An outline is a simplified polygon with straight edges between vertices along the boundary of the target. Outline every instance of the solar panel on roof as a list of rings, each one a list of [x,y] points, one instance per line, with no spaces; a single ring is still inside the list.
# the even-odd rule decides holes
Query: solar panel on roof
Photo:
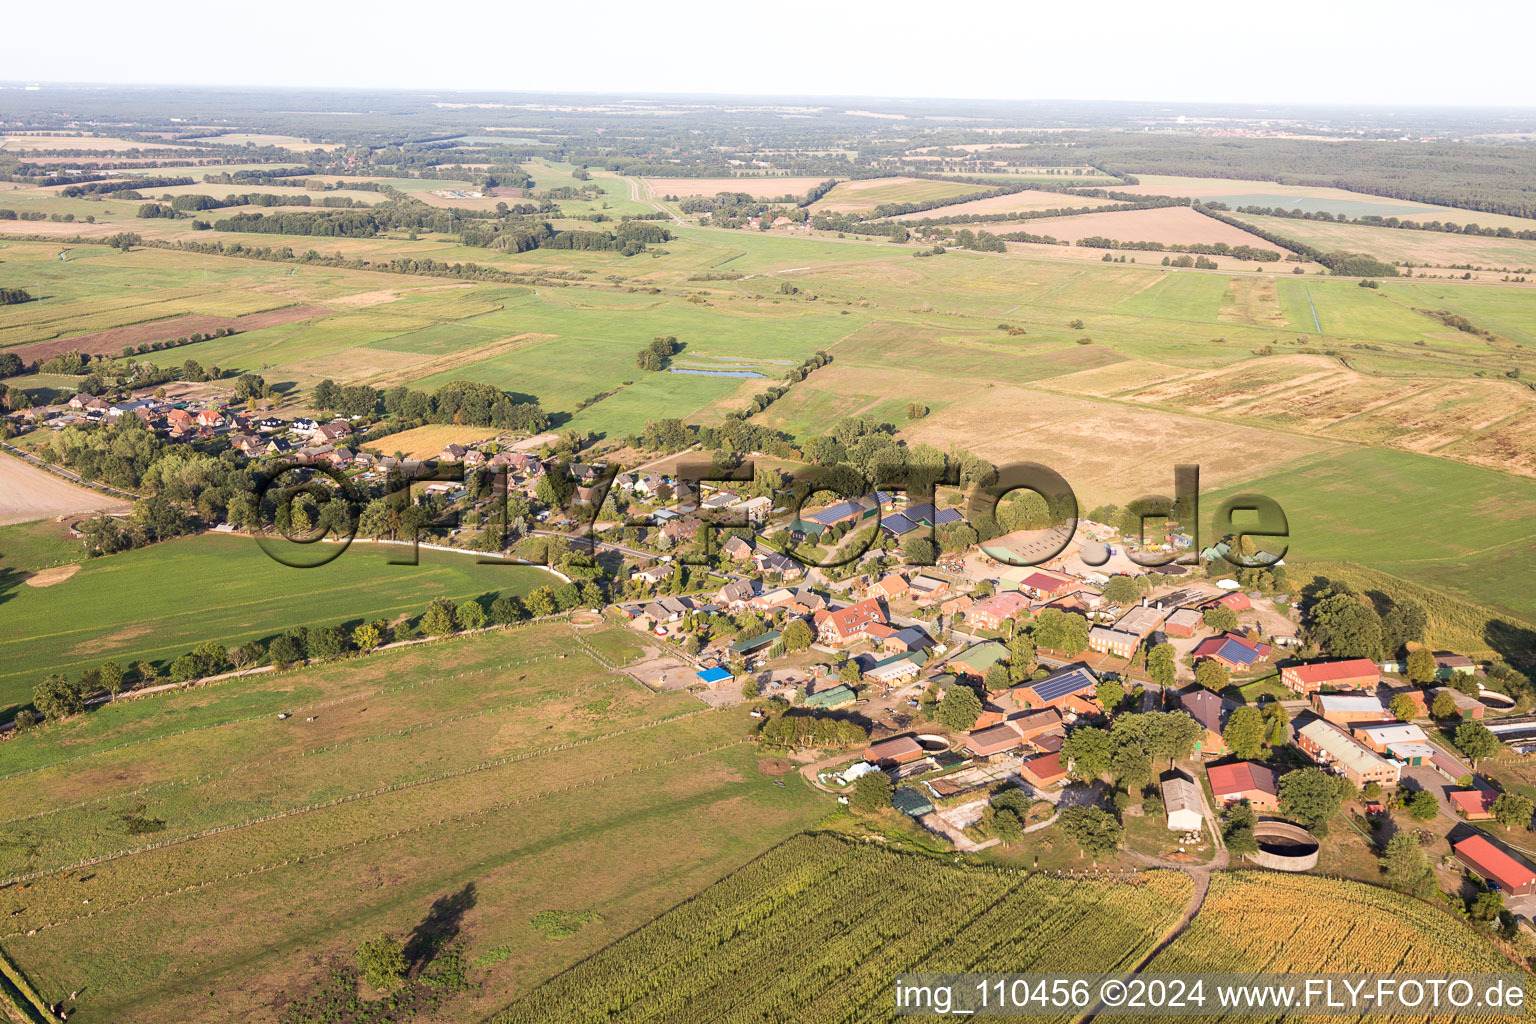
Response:
[[[932,522],[934,515],[934,506],[930,503],[926,502],[909,508],[904,514],[910,519],[914,521],[923,521]]]
[[[897,535],[902,535],[918,528],[917,524],[912,521],[903,514],[898,513],[886,517],[881,520],[881,528]]]
[[[843,518],[857,511],[859,507],[855,502],[845,501],[807,517],[810,520],[825,525],[830,525]]]
[[[1224,642],[1217,652],[1217,656],[1235,664],[1250,665],[1257,659],[1256,653],[1245,645],[1229,639]]]
[[[963,521],[963,517],[959,511],[951,508],[938,510],[937,517],[934,521],[933,525],[938,526],[946,525],[950,523]]]
[[[1083,669],[1075,669],[1048,678],[1034,684],[1032,688],[1038,697],[1044,701],[1050,701],[1095,686],[1094,680]]]

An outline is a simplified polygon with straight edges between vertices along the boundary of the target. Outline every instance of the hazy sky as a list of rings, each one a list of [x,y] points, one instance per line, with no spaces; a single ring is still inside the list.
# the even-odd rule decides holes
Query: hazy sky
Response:
[[[1536,79],[1529,72],[1536,4],[1530,1],[1365,3],[1361,0],[1303,0],[1287,3],[1216,2],[1132,3],[1114,0],[1080,4],[976,1],[941,3],[799,0],[746,4],[631,0],[558,3],[423,3],[418,0],[329,0],[272,7],[171,0],[139,13],[107,0],[73,0],[66,16],[49,4],[8,4],[6,56],[0,78],[13,80],[552,91],[1098,99],[1425,105],[1536,105]]]

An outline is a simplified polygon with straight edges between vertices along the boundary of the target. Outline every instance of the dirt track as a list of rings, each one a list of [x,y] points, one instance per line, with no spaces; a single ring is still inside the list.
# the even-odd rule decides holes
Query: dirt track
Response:
[[[126,503],[119,499],[71,484],[8,454],[0,453],[0,524],[27,522],[64,514],[127,508]]]

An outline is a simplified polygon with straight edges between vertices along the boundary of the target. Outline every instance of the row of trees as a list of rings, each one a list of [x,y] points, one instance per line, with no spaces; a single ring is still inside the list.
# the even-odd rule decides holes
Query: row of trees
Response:
[[[180,683],[268,664],[281,668],[303,661],[324,661],[372,651],[381,646],[426,637],[445,637],[459,632],[508,625],[527,619],[552,615],[582,606],[601,607],[607,596],[597,580],[537,587],[522,599],[512,594],[499,594],[487,605],[476,599],[457,603],[447,598],[434,599],[418,618],[405,618],[393,624],[381,619],[352,626],[294,626],[265,643],[254,640],[230,648],[211,638],[172,660],[163,670],[147,660],[126,667],[112,660],[71,680],[62,673],[51,673],[33,688],[35,715],[26,710],[17,716],[18,728],[28,729],[40,719],[56,720],[85,711],[87,700],[102,693],[115,697],[125,689],[139,689],[163,682]]]

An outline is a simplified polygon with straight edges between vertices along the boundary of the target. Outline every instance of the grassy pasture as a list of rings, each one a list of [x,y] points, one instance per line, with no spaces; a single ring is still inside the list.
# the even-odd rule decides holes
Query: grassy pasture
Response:
[[[1403,452],[1365,448],[1327,453],[1290,463],[1278,472],[1260,472],[1234,482],[1218,483],[1203,500],[1210,509],[1231,493],[1251,490],[1279,501],[1290,521],[1291,557],[1304,561],[1324,560],[1364,564],[1418,584],[1491,607],[1527,621],[1536,621],[1536,604],[1527,582],[1533,570],[1531,509],[1536,506],[1536,482],[1457,462]]]
[[[454,896],[459,912],[452,924],[476,967],[474,988],[453,1005],[454,1018],[477,1017],[645,922],[812,821],[825,808],[794,775],[782,789],[758,773],[740,712],[706,710],[684,694],[653,695],[572,649],[570,626],[551,623],[113,706],[25,740],[29,771],[0,782],[0,806],[29,842],[6,847],[7,855],[72,854],[87,844],[124,853],[76,877],[54,874],[8,891],[6,951],[50,999],[80,988],[81,1021],[247,1020],[304,991],[364,937],[385,930],[404,935],[425,918],[434,901]],[[577,935],[553,941],[532,924],[547,910],[591,916]],[[287,816],[137,853],[147,843],[195,833],[217,820],[237,824],[277,809]],[[123,816],[165,823],[154,834],[130,836]],[[632,653],[632,640],[598,631],[590,640]],[[242,928],[228,929],[226,913],[240,906]],[[91,821],[90,836],[73,833],[79,821]],[[80,884],[95,897],[82,905]]]
[[[407,557],[408,549],[359,543],[326,565],[310,569],[289,568],[268,557],[252,538],[208,534],[89,561],[68,581],[46,588],[16,587],[3,600],[8,629],[0,641],[0,705],[25,704],[35,683],[51,670],[75,675],[106,660],[169,662],[204,639],[215,638],[229,644],[270,636],[292,625],[341,624],[418,614],[435,596],[461,600],[497,592],[522,593],[556,579],[539,568],[478,564],[474,556],[421,551],[419,565],[389,565],[390,560]]]

